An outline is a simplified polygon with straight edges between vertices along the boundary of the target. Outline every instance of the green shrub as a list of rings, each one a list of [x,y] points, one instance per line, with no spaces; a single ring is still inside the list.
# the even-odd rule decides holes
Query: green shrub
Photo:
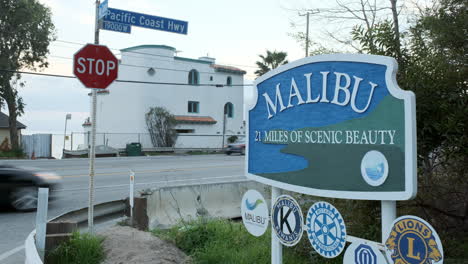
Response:
[[[247,232],[242,223],[225,220],[211,220],[207,221],[199,220],[194,222],[178,225],[167,231],[155,230],[152,233],[158,236],[173,243],[187,254],[190,255],[195,263],[218,263],[253,264],[270,263],[271,259],[271,254],[270,250],[271,242],[271,229],[268,229],[264,235],[260,237],[256,237]],[[298,264],[303,263],[310,263],[310,256],[299,255],[291,248],[283,247],[283,259],[284,263]]]
[[[103,249],[102,243],[104,238],[86,233],[82,234],[78,232],[73,232],[71,239],[67,242],[62,244],[54,250],[47,254],[47,263],[55,264],[97,264],[104,260],[105,255]]]

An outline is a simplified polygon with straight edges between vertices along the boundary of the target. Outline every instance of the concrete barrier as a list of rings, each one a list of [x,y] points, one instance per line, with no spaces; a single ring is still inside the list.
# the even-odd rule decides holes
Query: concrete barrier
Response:
[[[28,236],[26,240],[25,241],[25,264],[41,264],[43,263],[36,248],[35,241],[35,235],[36,231],[34,229]]]
[[[243,180],[243,181],[224,183],[191,185],[187,186],[167,187],[156,189],[145,195],[147,200],[146,207],[148,226],[149,229],[159,228],[162,229],[168,228],[182,220],[187,221],[201,217],[206,217],[237,218],[241,217],[240,207],[243,194],[249,189],[257,189],[269,201],[265,185],[256,182]]]

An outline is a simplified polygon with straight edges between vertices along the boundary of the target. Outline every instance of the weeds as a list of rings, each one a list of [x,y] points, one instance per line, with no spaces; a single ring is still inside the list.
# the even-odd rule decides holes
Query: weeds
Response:
[[[56,264],[97,264],[104,260],[105,255],[103,249],[102,243],[104,238],[86,233],[82,234],[78,232],[74,232],[71,237],[69,241],[61,245],[47,255],[47,263]]]
[[[271,243],[271,229],[268,229],[266,233],[260,237],[255,237],[248,233],[242,223],[235,222],[227,220],[212,220],[206,221],[199,220],[176,226],[168,230],[152,230],[153,234],[161,238],[169,241],[173,243],[187,254],[190,255],[195,263],[237,263],[241,264],[260,263],[270,263],[271,259],[270,247]],[[310,262],[309,256],[299,255],[290,248],[284,249],[284,263],[292,263],[297,264]]]

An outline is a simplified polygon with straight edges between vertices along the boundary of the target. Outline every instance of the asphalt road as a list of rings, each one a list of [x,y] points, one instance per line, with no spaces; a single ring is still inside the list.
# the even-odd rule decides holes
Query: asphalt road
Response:
[[[139,190],[166,185],[170,186],[203,183],[235,181],[244,178],[244,156],[208,155],[189,155],[183,156],[177,155],[175,156],[133,157],[103,158],[96,159],[95,172],[95,203],[110,201],[128,197],[129,187],[129,174],[131,169],[135,174],[135,189]],[[66,160],[38,160],[0,161],[0,163],[7,163],[17,166],[41,168],[45,171],[55,172],[63,177],[63,182],[56,194],[58,199],[49,202],[48,218],[52,218],[68,211],[88,206],[89,167],[88,159],[68,159]],[[24,263],[24,241],[29,233],[34,229],[35,212],[27,213],[21,213],[10,211],[0,211],[0,263],[10,264],[15,263]]]

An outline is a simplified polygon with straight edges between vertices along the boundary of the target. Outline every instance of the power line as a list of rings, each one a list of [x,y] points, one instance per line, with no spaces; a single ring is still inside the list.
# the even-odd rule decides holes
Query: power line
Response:
[[[117,82],[127,83],[148,84],[168,85],[187,86],[204,86],[219,87],[223,87],[228,86],[226,87],[237,86],[252,86],[252,84],[234,84],[230,85],[220,84],[196,84],[196,85],[184,83],[161,82],[142,81],[128,80],[120,80],[118,79],[114,81]],[[0,72],[8,72],[13,73],[26,74],[40,76],[51,77],[62,78],[77,79],[77,77],[73,76],[65,75],[51,74],[34,72],[16,71],[12,70],[0,69]]]
[[[175,57],[173,56],[162,55],[147,53],[143,52],[131,51],[123,51],[126,53],[131,53],[141,55],[146,55],[156,57],[168,58],[172,59]],[[55,40],[55,42],[60,42],[69,44],[78,45],[83,46],[81,45],[86,45],[86,43],[81,43],[69,41],[61,40]],[[234,64],[219,62],[227,66],[237,66],[242,67],[257,68],[256,66],[246,65]],[[120,52],[121,54],[121,50],[119,49],[114,48],[110,48],[111,50]],[[142,57],[136,56],[126,55],[130,57],[140,58]]]

